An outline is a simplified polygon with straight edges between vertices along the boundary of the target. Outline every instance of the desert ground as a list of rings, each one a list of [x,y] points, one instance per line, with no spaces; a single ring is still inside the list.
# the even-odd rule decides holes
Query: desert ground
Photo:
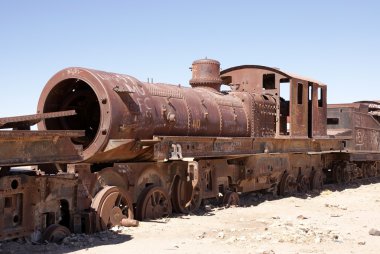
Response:
[[[34,244],[25,239],[0,243],[0,253],[87,253],[91,254],[144,253],[270,253],[380,253],[380,178],[352,183],[344,186],[334,185],[325,185],[323,190],[319,193],[309,193],[292,197],[279,198],[266,194],[257,193],[241,196],[241,206],[227,208],[206,204],[197,214],[185,215],[177,215],[159,220],[140,223],[139,227],[132,228],[116,227],[110,230],[92,235],[72,235],[64,240],[62,244]]]

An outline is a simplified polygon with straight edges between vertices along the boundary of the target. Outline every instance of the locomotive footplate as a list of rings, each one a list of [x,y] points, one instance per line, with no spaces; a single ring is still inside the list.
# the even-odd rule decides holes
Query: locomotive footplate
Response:
[[[343,151],[342,139],[304,139],[300,138],[296,139],[279,138],[275,140],[272,138],[256,138],[236,137],[232,138],[212,137],[161,136],[153,138],[160,141],[154,144],[154,159],[158,161],[171,160],[178,160],[184,158],[224,157],[232,157],[256,154],[281,153],[306,153],[310,152],[325,153],[330,153]]]
[[[0,129],[14,129],[12,130],[0,130],[0,167],[15,166],[30,165],[52,163],[71,162],[80,161],[82,158],[82,146],[73,145],[72,138],[81,137],[85,135],[85,131],[79,130],[60,130],[38,131],[31,131],[29,127],[45,119],[68,117],[76,115],[75,110],[62,111],[10,117],[0,118]]]
[[[84,131],[13,131],[0,131],[0,166],[13,166],[30,165],[48,163],[57,163],[71,161],[69,162],[80,161],[81,159],[81,154],[82,150],[81,146],[74,146],[70,138],[82,136],[84,135]]]

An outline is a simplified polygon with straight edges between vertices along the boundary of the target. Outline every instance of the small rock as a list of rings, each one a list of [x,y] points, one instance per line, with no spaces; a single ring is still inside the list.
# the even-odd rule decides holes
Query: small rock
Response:
[[[63,239],[62,242],[62,243],[66,245],[70,243],[70,241],[69,237],[67,237]]]
[[[225,235],[224,232],[219,232],[217,236],[218,238],[223,239]]]
[[[339,214],[331,214],[330,217],[341,217],[343,215]]]
[[[116,226],[115,226],[110,229],[110,230],[114,232],[120,233],[122,231],[121,228],[122,227]]]
[[[278,216],[273,216],[272,219],[280,219],[280,217]]]
[[[206,232],[202,232],[202,233],[196,236],[196,239],[200,240],[198,239],[202,239],[206,236]]]
[[[380,236],[380,230],[378,230],[373,228],[369,230],[369,234],[373,236]]]
[[[336,242],[342,243],[343,242],[342,238],[338,235],[333,235],[332,239],[335,243]]]
[[[309,218],[302,215],[298,215],[300,216],[297,216],[297,219],[304,220]]]
[[[211,205],[205,205],[204,209],[205,209],[206,212],[211,212],[212,210],[212,209]]]
[[[359,240],[358,245],[365,245],[367,243],[364,241],[360,241]]]

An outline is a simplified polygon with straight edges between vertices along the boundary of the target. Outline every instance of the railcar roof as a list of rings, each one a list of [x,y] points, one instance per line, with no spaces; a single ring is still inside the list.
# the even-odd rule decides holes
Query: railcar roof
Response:
[[[227,74],[229,72],[242,69],[261,69],[270,71],[284,76],[288,78],[293,78],[303,80],[310,82],[316,83],[322,86],[326,86],[324,83],[314,79],[296,74],[289,72],[283,71],[277,68],[270,67],[266,66],[256,65],[239,65],[241,66],[237,66],[226,69],[221,71],[221,75]]]

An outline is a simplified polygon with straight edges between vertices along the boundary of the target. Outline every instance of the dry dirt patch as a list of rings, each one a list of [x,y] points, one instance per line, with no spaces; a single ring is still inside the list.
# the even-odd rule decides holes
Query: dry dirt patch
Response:
[[[379,253],[380,247],[380,197],[380,183],[352,184],[343,188],[333,185],[329,186],[318,195],[309,194],[303,196],[269,200],[274,198],[264,195],[251,194],[242,199],[243,207],[236,207],[225,209],[209,205],[201,215],[184,215],[148,222],[141,222],[138,228],[115,228],[111,231],[104,232],[93,235],[74,235],[64,240],[63,244],[59,245],[53,244],[35,245],[21,240],[17,241],[1,243],[0,248],[0,253],[110,253],[195,253]]]

